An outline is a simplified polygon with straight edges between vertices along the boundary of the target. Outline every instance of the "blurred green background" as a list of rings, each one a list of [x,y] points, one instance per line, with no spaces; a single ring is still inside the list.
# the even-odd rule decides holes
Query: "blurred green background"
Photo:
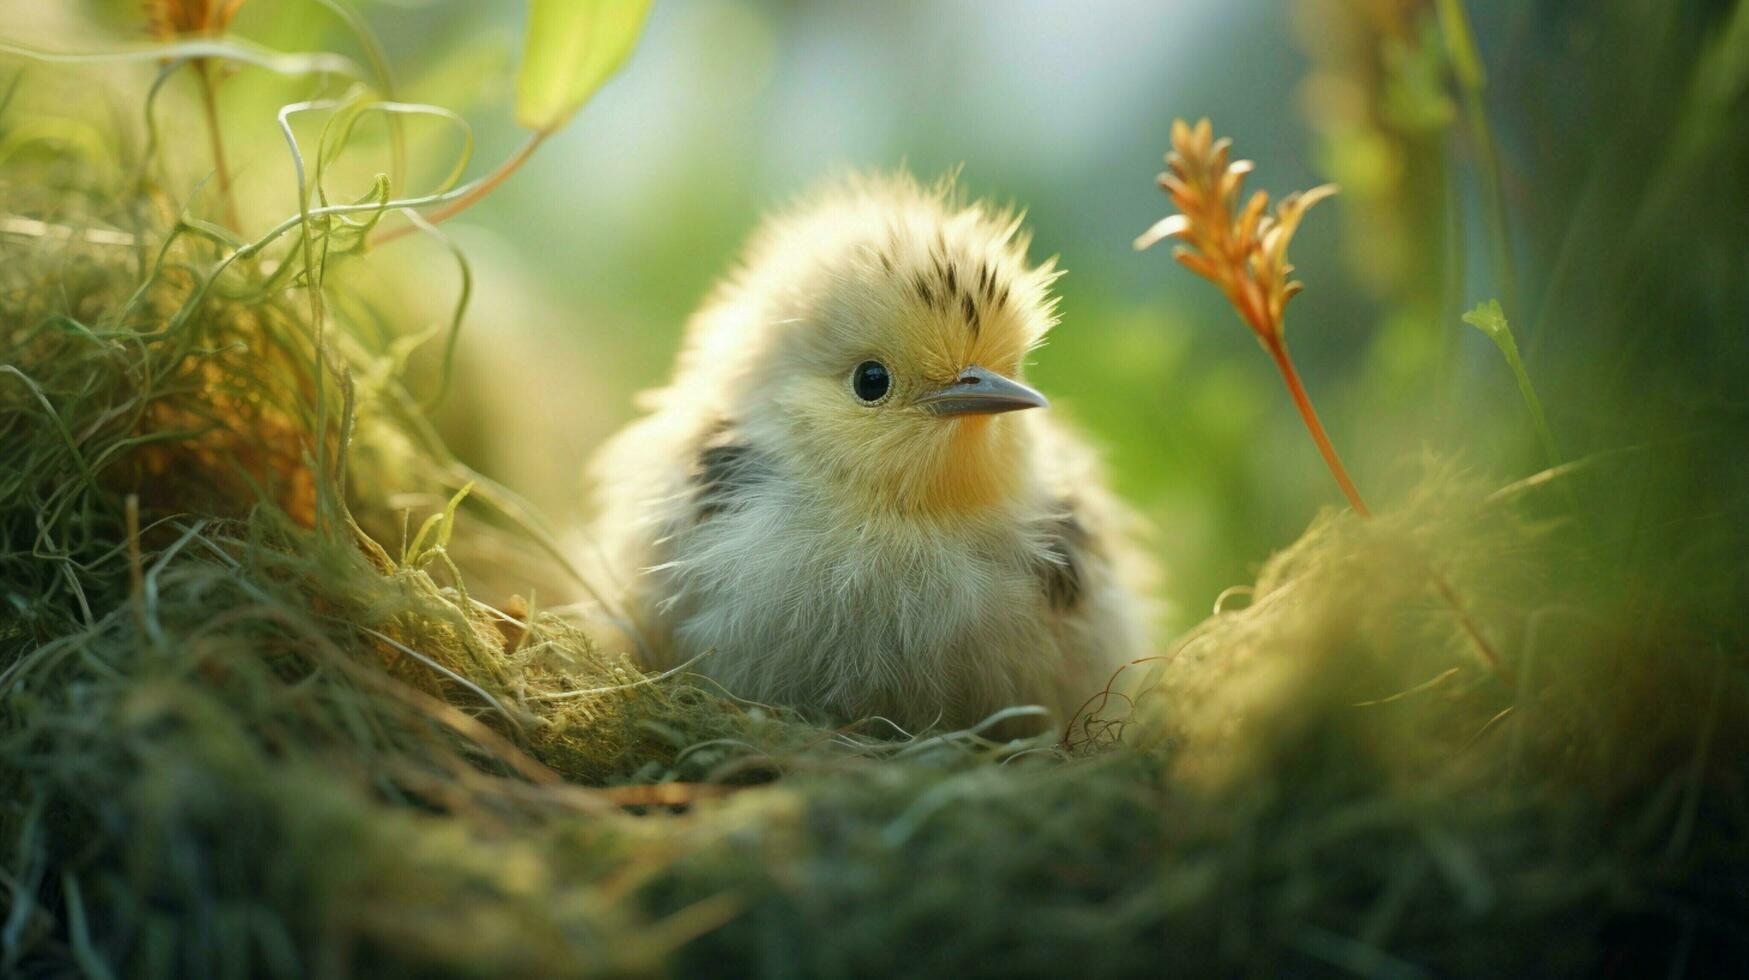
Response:
[[[1157,252],[1135,254],[1129,242],[1168,209],[1154,183],[1173,118],[1208,116],[1258,168],[1251,185],[1279,194],[1335,179],[1344,194],[1312,211],[1292,251],[1306,290],[1288,315],[1288,342],[1336,444],[1375,504],[1411,485],[1430,454],[1507,482],[1546,466],[1512,379],[1490,341],[1458,318],[1480,300],[1502,299],[1567,457],[1668,438],[1727,437],[1744,429],[1742,330],[1749,307],[1744,96],[1749,69],[1749,15],[1731,2],[1469,3],[1482,76],[1451,60],[1454,4],[1417,0],[932,3],[660,1],[629,65],[497,195],[445,226],[468,253],[475,279],[454,390],[438,418],[461,457],[532,498],[560,525],[582,521],[581,468],[594,446],[632,416],[632,394],[664,380],[684,322],[763,215],[838,171],[907,167],[924,178],[957,171],[964,192],[1026,207],[1036,257],[1061,256],[1062,322],[1031,368],[1033,380],[1102,447],[1119,490],[1150,520],[1165,569],[1166,628],[1183,628],[1339,497],[1266,357],[1213,289]],[[511,87],[525,15],[522,2],[401,1],[356,6],[384,43],[403,97],[459,111],[475,128],[474,175],[493,167],[525,139],[511,120]],[[269,224],[295,208],[290,165],[272,111],[308,88],[247,71],[219,90],[250,226]],[[459,287],[453,260],[430,243],[409,238],[336,275],[400,284],[376,301],[411,330],[441,328]],[[339,18],[318,2],[249,0],[235,30],[274,48],[363,52]],[[50,10],[12,0],[0,5],[18,35],[48,45],[97,30],[122,41],[139,30],[137,6],[119,0]],[[411,187],[427,187],[450,167],[460,143],[437,125],[413,125]],[[1669,494],[1670,508],[1709,507],[1727,524],[1742,516],[1741,466],[1691,474],[1716,500]],[[187,92],[168,117],[194,181],[210,166]],[[357,195],[386,158],[380,132],[332,180]],[[1465,105],[1465,81],[1481,81],[1479,104]]]
[[[444,417],[453,442],[474,463],[535,495],[548,510],[575,508],[578,465],[596,443],[631,415],[630,393],[665,380],[683,323],[762,216],[840,170],[908,168],[926,178],[957,171],[964,192],[1025,207],[1037,258],[1061,255],[1062,322],[1030,368],[1035,381],[1104,448],[1117,486],[1156,526],[1173,623],[1195,621],[1219,592],[1303,526],[1318,505],[1337,499],[1267,361],[1216,292],[1157,253],[1135,254],[1129,242],[1167,208],[1154,182],[1173,117],[1208,114],[1259,164],[1263,185],[1282,192],[1318,181],[1300,106],[1306,61],[1286,7],[1272,3],[787,4],[781,3],[659,2],[630,66],[509,185],[468,218],[458,237],[490,269],[469,330],[465,362],[482,367],[479,399],[459,398]],[[1297,251],[1313,289],[1297,312],[1311,384],[1326,392],[1330,422],[1366,473],[1391,461],[1353,438],[1352,412],[1333,395],[1370,343],[1372,310],[1350,285],[1337,249],[1335,208],[1313,219]],[[469,93],[486,160],[508,153],[522,136],[506,123],[508,89],[501,69]],[[514,3],[489,12],[460,3],[443,11],[455,38],[493,37],[506,54],[521,31]],[[520,376],[541,387],[532,419],[525,385],[495,389],[494,379]],[[410,66],[431,55],[432,48],[415,40],[400,55]],[[430,10],[397,14],[409,24],[430,18]]]

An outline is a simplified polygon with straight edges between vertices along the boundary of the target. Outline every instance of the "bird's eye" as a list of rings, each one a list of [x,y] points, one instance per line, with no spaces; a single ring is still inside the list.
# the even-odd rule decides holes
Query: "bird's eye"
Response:
[[[851,378],[852,389],[857,398],[868,404],[876,404],[883,400],[891,389],[891,378],[887,367],[879,361],[869,360],[861,363],[853,370]]]

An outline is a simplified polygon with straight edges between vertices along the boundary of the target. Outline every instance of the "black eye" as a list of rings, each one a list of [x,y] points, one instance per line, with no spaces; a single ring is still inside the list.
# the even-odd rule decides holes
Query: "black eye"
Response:
[[[861,363],[853,371],[851,380],[854,393],[863,402],[872,404],[881,401],[888,393],[892,382],[887,367],[878,361],[870,360]]]

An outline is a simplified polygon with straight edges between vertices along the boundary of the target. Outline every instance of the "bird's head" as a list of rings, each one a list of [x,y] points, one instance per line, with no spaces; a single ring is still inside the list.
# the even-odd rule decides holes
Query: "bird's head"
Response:
[[[1054,322],[1053,262],[1030,265],[1019,217],[978,204],[957,204],[948,185],[925,189],[902,177],[857,179],[840,185],[791,214],[774,220],[756,240],[745,265],[702,315],[730,319],[700,333],[709,340],[688,352],[686,371],[722,393],[724,413],[765,447],[778,449],[791,471],[814,477],[853,503],[876,509],[949,514],[1002,505],[1025,490],[1031,410],[1046,408],[1046,398],[1023,382],[1024,360]]]

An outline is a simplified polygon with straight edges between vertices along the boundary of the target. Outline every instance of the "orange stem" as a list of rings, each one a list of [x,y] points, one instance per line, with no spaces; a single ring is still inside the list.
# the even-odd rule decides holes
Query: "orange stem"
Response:
[[[1370,511],[1348,475],[1307,394],[1283,342],[1278,340],[1265,340],[1264,345],[1274,359],[1313,439],[1333,475],[1355,511],[1364,518],[1370,518]],[[1428,566],[1428,572],[1440,596],[1455,613],[1461,626],[1487,663],[1496,670],[1509,685],[1515,683],[1513,676],[1463,605],[1451,585],[1437,569]]]
[[[535,133],[509,158],[490,174],[480,180],[465,194],[424,215],[425,220],[433,224],[439,223],[467,209],[489,194],[518,170],[541,144],[548,134],[544,131]],[[416,226],[409,224],[379,232],[372,239],[372,245],[382,245],[411,233]]]
[[[1323,426],[1307,394],[1283,342],[1279,339],[1266,339],[1263,344],[1275,361],[1294,400],[1307,429],[1333,475],[1354,510],[1363,517],[1370,517],[1370,511],[1349,476]]]

